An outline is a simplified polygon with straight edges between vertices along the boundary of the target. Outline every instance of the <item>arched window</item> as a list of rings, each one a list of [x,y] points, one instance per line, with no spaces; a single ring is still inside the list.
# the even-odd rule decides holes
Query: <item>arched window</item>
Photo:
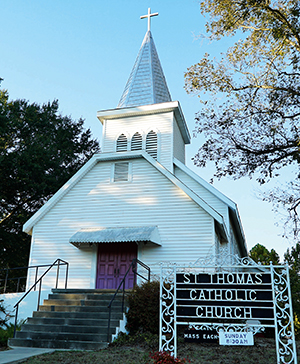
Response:
[[[122,134],[118,137],[116,145],[116,151],[118,152],[123,151],[127,151],[127,137],[123,134]]]
[[[146,150],[149,154],[150,155],[155,159],[157,159],[157,134],[152,130],[147,134],[146,139]]]
[[[133,136],[131,140],[131,149],[132,151],[137,150],[142,150],[142,135],[137,132],[133,135]]]

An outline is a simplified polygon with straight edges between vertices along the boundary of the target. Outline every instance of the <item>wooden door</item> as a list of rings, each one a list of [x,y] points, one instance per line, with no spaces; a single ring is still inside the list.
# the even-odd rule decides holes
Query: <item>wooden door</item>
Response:
[[[134,242],[129,242],[127,243],[113,243],[99,244],[98,250],[97,271],[96,284],[96,288],[103,289],[117,289],[122,280],[126,273],[133,259],[137,257],[137,244]],[[134,287],[134,275],[131,270],[126,278],[125,283],[125,287],[126,289]]]

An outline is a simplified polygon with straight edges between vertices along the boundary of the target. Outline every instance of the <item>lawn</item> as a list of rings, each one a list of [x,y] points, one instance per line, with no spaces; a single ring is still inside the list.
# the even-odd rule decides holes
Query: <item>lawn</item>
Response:
[[[217,344],[178,343],[178,358],[188,358],[191,363],[204,364],[277,364],[275,343],[274,339],[256,338],[254,346],[243,347],[221,346]],[[48,364],[52,363],[71,364],[94,364],[98,363],[105,364],[140,364],[153,363],[149,358],[150,349],[144,345],[137,345],[133,346],[125,345],[119,346],[111,346],[106,349],[94,352],[90,351],[58,351],[50,354],[46,354],[31,358],[23,362],[27,364]],[[300,352],[300,345],[298,345],[297,351]],[[297,357],[299,362],[300,356]]]

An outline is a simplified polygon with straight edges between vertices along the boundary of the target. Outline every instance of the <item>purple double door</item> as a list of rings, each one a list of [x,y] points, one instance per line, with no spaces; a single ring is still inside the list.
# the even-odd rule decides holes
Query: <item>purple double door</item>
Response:
[[[119,285],[126,273],[132,260],[137,257],[137,244],[134,242],[128,242],[126,243],[113,243],[99,244],[98,249],[97,272],[96,284],[96,288],[101,289],[116,289]],[[126,278],[125,283],[125,289],[132,288],[134,285],[134,275],[131,270]]]

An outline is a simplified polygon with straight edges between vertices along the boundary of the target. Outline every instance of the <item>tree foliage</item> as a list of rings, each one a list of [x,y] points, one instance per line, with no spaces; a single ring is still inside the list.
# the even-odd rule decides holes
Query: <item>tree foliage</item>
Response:
[[[294,319],[295,333],[297,338],[300,339],[300,325],[299,321],[300,317],[300,263],[300,244],[298,241],[295,246],[290,249],[287,249],[287,251],[284,255],[284,262],[288,264],[290,268],[290,281],[292,298],[292,302],[294,315]]]
[[[28,262],[30,239],[28,235],[22,232],[22,225],[61,187],[95,152],[99,151],[98,142],[91,138],[91,131],[83,128],[84,120],[73,121],[70,117],[62,116],[58,113],[58,101],[41,105],[31,104],[24,100],[10,101],[7,91],[0,91],[0,219],[0,267],[7,267],[26,266]]]
[[[295,334],[298,340],[300,337],[300,277],[300,243],[298,242],[295,246],[290,249],[288,249],[284,255],[284,263],[289,265],[290,271],[289,269],[290,281],[291,293],[292,299],[292,304],[294,316],[294,322]],[[260,244],[256,244],[249,252],[249,256],[255,261],[264,265],[269,265],[271,261],[275,265],[280,264],[279,257],[278,253],[273,249],[269,250],[264,246]]]
[[[249,254],[250,258],[252,258],[255,262],[260,263],[264,265],[269,265],[272,261],[272,264],[279,264],[280,259],[278,254],[277,253],[273,248],[269,251],[266,247],[260,244],[256,244],[250,251]]]
[[[300,62],[300,2],[293,0],[206,0],[200,2],[201,12],[209,17],[206,28],[210,40],[218,40],[226,36],[233,36],[234,40],[238,39],[218,60],[207,54],[196,64],[190,67],[185,74],[185,87],[188,93],[199,94],[203,105],[196,118],[196,133],[204,134],[207,138],[194,158],[194,164],[204,167],[209,161],[214,162],[216,168],[215,177],[229,176],[239,178],[245,176],[256,177],[260,185],[279,175],[284,167],[292,165],[295,175],[293,182],[282,190],[273,191],[266,199],[284,207],[288,211],[289,221],[293,223],[294,235],[298,233],[298,215],[297,210],[300,204],[299,167],[300,127]],[[210,93],[209,101],[205,101],[202,96],[206,92]],[[296,189],[298,193],[294,195],[292,189]]]

